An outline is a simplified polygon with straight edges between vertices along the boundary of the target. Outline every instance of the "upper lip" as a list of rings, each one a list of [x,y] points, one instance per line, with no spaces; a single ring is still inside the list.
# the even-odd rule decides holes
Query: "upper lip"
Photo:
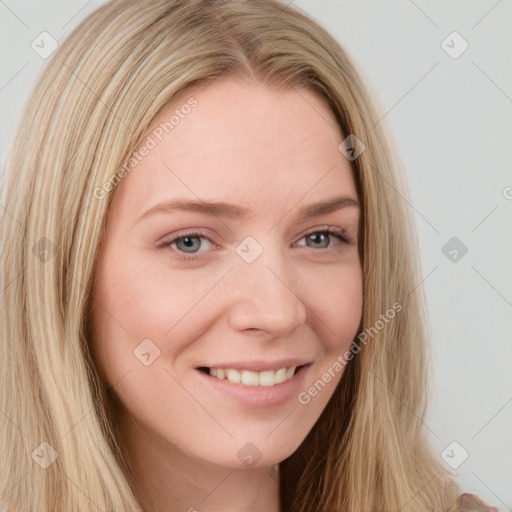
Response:
[[[310,361],[294,358],[288,358],[273,361],[263,360],[239,361],[234,361],[218,363],[202,363],[195,366],[197,368],[233,369],[261,372],[266,371],[276,371],[284,367],[297,367],[310,364]]]

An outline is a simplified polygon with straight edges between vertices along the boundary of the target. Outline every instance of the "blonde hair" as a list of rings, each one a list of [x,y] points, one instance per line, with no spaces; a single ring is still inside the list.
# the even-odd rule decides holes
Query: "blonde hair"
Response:
[[[98,510],[127,512],[144,511],[142,498],[121,456],[110,421],[108,395],[89,354],[90,304],[96,257],[101,246],[112,191],[102,199],[93,194],[123,167],[159,111],[198,84],[229,73],[268,85],[314,89],[326,98],[344,136],[354,134],[367,147],[352,165],[362,207],[363,318],[360,331],[371,328],[395,302],[404,310],[375,334],[347,364],[340,383],[322,415],[297,451],[280,465],[281,510],[294,512],[449,511],[458,490],[452,477],[429,449],[424,422],[428,395],[429,339],[417,252],[417,241],[407,201],[408,192],[378,104],[347,54],[325,30],[297,10],[271,0],[127,0],[109,2],[87,17],[58,49],[41,76],[27,104],[7,162],[1,234],[2,289],[0,363],[0,493],[5,508],[26,511],[75,511]],[[59,457],[46,470],[35,463],[34,450],[44,441],[54,448]]]

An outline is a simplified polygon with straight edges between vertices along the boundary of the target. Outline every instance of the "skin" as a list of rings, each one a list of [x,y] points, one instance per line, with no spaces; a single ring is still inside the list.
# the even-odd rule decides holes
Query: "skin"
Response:
[[[96,271],[94,290],[92,353],[103,380],[114,392],[113,417],[123,452],[147,502],[147,510],[200,511],[278,511],[278,464],[295,451],[320,416],[341,377],[340,371],[308,405],[299,404],[296,394],[283,404],[265,408],[248,405],[212,387],[196,368],[198,363],[240,360],[272,361],[293,356],[311,362],[299,391],[307,390],[346,351],[357,333],[362,311],[362,274],[358,251],[359,206],[352,205],[315,217],[297,218],[300,207],[339,196],[358,197],[349,161],[337,148],[343,138],[324,99],[311,90],[267,87],[226,76],[188,91],[181,103],[170,105],[153,122],[148,134],[193,95],[198,105],[139,162],[116,187]],[[166,211],[141,217],[155,205],[178,198],[224,201],[254,210],[250,216],[229,218],[190,211]],[[235,249],[250,235],[264,250],[253,263],[247,263]],[[146,338],[160,349],[160,355],[146,367],[133,353]],[[250,441],[261,456],[255,465],[244,464],[236,454]],[[188,246],[174,240],[189,229],[202,230],[207,238],[192,238]],[[331,235],[317,234],[328,227],[344,230],[348,244]],[[197,260],[185,261],[179,255],[197,255]]]

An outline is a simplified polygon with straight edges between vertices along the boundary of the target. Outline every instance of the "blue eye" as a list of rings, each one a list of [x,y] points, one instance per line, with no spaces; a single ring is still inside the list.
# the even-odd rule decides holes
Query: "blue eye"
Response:
[[[195,243],[201,238],[193,236],[188,236],[179,238],[175,241],[176,245],[180,250],[184,250],[184,252],[196,252],[200,247],[201,243]],[[181,242],[182,247],[179,246]]]
[[[191,260],[197,259],[196,253],[197,254],[202,245],[201,241],[206,240],[211,243],[213,242],[201,232],[190,232],[179,236],[164,244],[165,247],[170,247],[175,244],[178,252],[178,259]]]
[[[317,231],[313,231],[307,234],[303,237],[307,240],[312,240],[314,244],[323,244],[326,240],[328,245],[324,245],[320,247],[313,245],[314,246],[308,245],[308,247],[317,248],[327,248],[331,245],[331,241],[330,237],[334,236],[337,239],[345,243],[349,243],[345,236],[344,232],[341,230],[334,230],[330,228],[323,230]]]
[[[170,248],[177,252],[178,259],[190,261],[198,259],[200,254],[205,251],[200,251],[205,241],[214,244],[203,232],[187,232],[175,238],[168,242],[164,242],[161,246],[165,248]],[[344,243],[349,244],[344,231],[340,229],[326,228],[327,229],[313,230],[303,236],[301,240],[306,240],[306,244],[298,244],[304,246],[314,249],[328,249],[332,244],[332,237]],[[312,245],[308,244],[308,241],[312,242]]]

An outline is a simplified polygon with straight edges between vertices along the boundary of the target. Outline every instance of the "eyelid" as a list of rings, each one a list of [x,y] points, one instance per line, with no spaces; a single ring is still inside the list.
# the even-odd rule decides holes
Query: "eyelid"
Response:
[[[341,241],[345,243],[350,244],[351,240],[347,233],[345,229],[335,226],[327,225],[329,226],[317,227],[312,229],[302,234],[301,239],[311,234],[317,233],[321,233],[326,232],[332,235],[337,237]]]
[[[162,242],[158,242],[158,246],[167,246],[175,242],[180,239],[187,237],[193,237],[204,238],[216,245],[210,236],[200,228],[191,228],[175,235],[174,235],[168,240],[166,236]],[[335,235],[343,236],[346,243],[351,243],[346,230],[337,226],[325,225],[324,226],[316,227],[310,229],[300,235],[299,240],[311,234],[325,232],[329,232]]]
[[[165,237],[162,241],[157,243],[157,247],[167,247],[179,240],[186,237],[197,238],[203,238],[207,240],[214,245],[217,245],[208,234],[199,228],[191,228],[188,230],[186,230],[170,237]]]

